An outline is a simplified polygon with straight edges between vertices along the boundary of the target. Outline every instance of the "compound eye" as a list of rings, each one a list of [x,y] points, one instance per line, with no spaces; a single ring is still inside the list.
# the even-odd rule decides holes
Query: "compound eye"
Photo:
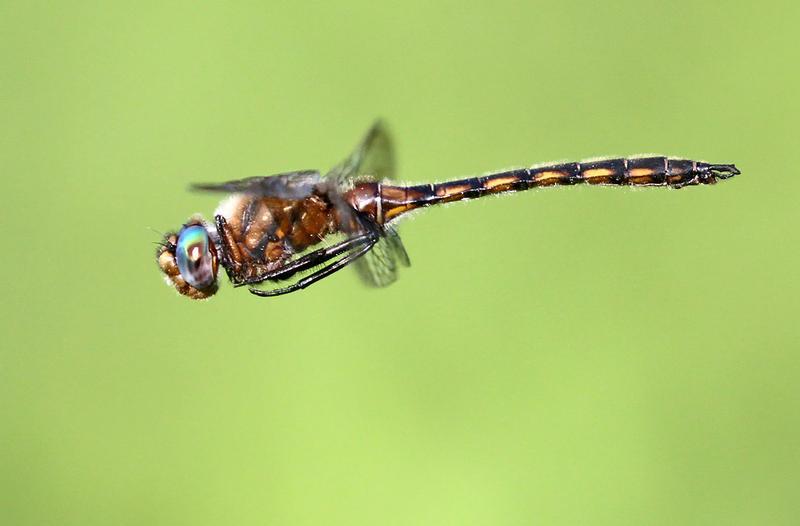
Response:
[[[175,253],[178,270],[185,281],[194,288],[201,290],[209,288],[215,283],[217,270],[215,250],[204,227],[199,225],[185,227],[179,234]]]

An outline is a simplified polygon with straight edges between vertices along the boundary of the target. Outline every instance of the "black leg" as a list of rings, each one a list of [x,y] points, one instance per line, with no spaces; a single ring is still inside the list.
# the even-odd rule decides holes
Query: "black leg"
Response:
[[[236,283],[236,277],[238,269],[238,261],[235,270],[231,255],[231,248],[229,243],[227,223],[224,217],[220,215],[215,215],[215,225],[219,241],[220,263],[225,269],[229,279],[232,283]]]
[[[367,233],[346,240],[332,246],[316,250],[305,255],[295,260],[272,272],[237,283],[235,286],[250,285],[261,283],[267,280],[289,279],[294,274],[324,263],[366,242],[373,243],[377,238],[375,234],[371,233]]]
[[[215,225],[217,232],[219,240],[219,246],[221,250],[220,258],[223,265],[227,270],[228,256],[228,250],[225,233],[226,222],[225,218],[219,215],[215,215]]]
[[[269,290],[263,290],[251,288],[248,290],[253,294],[262,297],[268,297],[286,294],[303,289],[320,280],[342,269],[366,253],[374,246],[377,239],[370,235],[366,240],[362,240],[363,245],[339,260],[323,268],[287,287]]]

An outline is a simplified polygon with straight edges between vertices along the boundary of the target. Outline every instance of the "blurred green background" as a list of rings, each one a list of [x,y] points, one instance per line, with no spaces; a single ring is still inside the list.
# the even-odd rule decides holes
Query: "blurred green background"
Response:
[[[400,3],[185,3],[3,2],[0,6],[0,130],[4,264],[0,318],[0,524],[6,525],[631,524],[797,524],[800,508],[800,356],[798,249],[798,4],[794,2],[435,2],[410,0]],[[376,116],[386,118],[396,138],[401,178],[418,183],[547,161],[651,152],[737,164],[745,174],[721,185],[679,191],[578,188],[542,190],[428,211],[400,226],[414,265],[388,290],[366,290],[349,269],[299,294],[264,300],[226,286],[209,302],[191,302],[165,287],[153,257],[158,232],[178,227],[192,212],[213,213],[217,196],[185,192],[188,182],[223,180],[301,168],[326,169],[344,157]]]

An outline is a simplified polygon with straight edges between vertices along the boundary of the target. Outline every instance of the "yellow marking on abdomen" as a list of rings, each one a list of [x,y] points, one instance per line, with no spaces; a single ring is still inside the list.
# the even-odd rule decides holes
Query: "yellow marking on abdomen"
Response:
[[[544,185],[557,184],[562,178],[566,176],[565,172],[557,171],[545,171],[535,174],[533,179],[536,184],[540,185]]]
[[[401,205],[392,208],[388,210],[385,214],[384,221],[388,221],[397,216],[412,209],[413,207],[409,205]]]
[[[511,186],[519,180],[516,176],[508,176],[507,177],[491,178],[487,179],[484,184],[485,188],[489,190],[497,189],[499,187]]]
[[[629,177],[647,177],[651,176],[655,174],[655,170],[651,168],[634,168],[629,170]]]
[[[473,189],[469,184],[444,184],[437,187],[435,193],[437,197],[449,197],[458,196],[469,191]]]
[[[594,168],[583,171],[581,175],[586,179],[600,178],[604,178],[611,177],[615,174],[615,170],[608,168]]]

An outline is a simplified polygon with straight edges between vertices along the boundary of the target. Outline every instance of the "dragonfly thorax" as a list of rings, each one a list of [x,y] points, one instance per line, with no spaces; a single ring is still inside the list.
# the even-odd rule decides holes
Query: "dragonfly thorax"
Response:
[[[328,236],[340,230],[339,218],[335,208],[324,193],[315,193],[299,199],[293,199],[245,194],[234,194],[224,201],[214,215],[225,220],[217,226],[221,240],[230,260],[222,262],[233,272],[242,271],[244,279],[263,271],[269,271],[284,264],[296,254],[300,253],[320,243]]]

